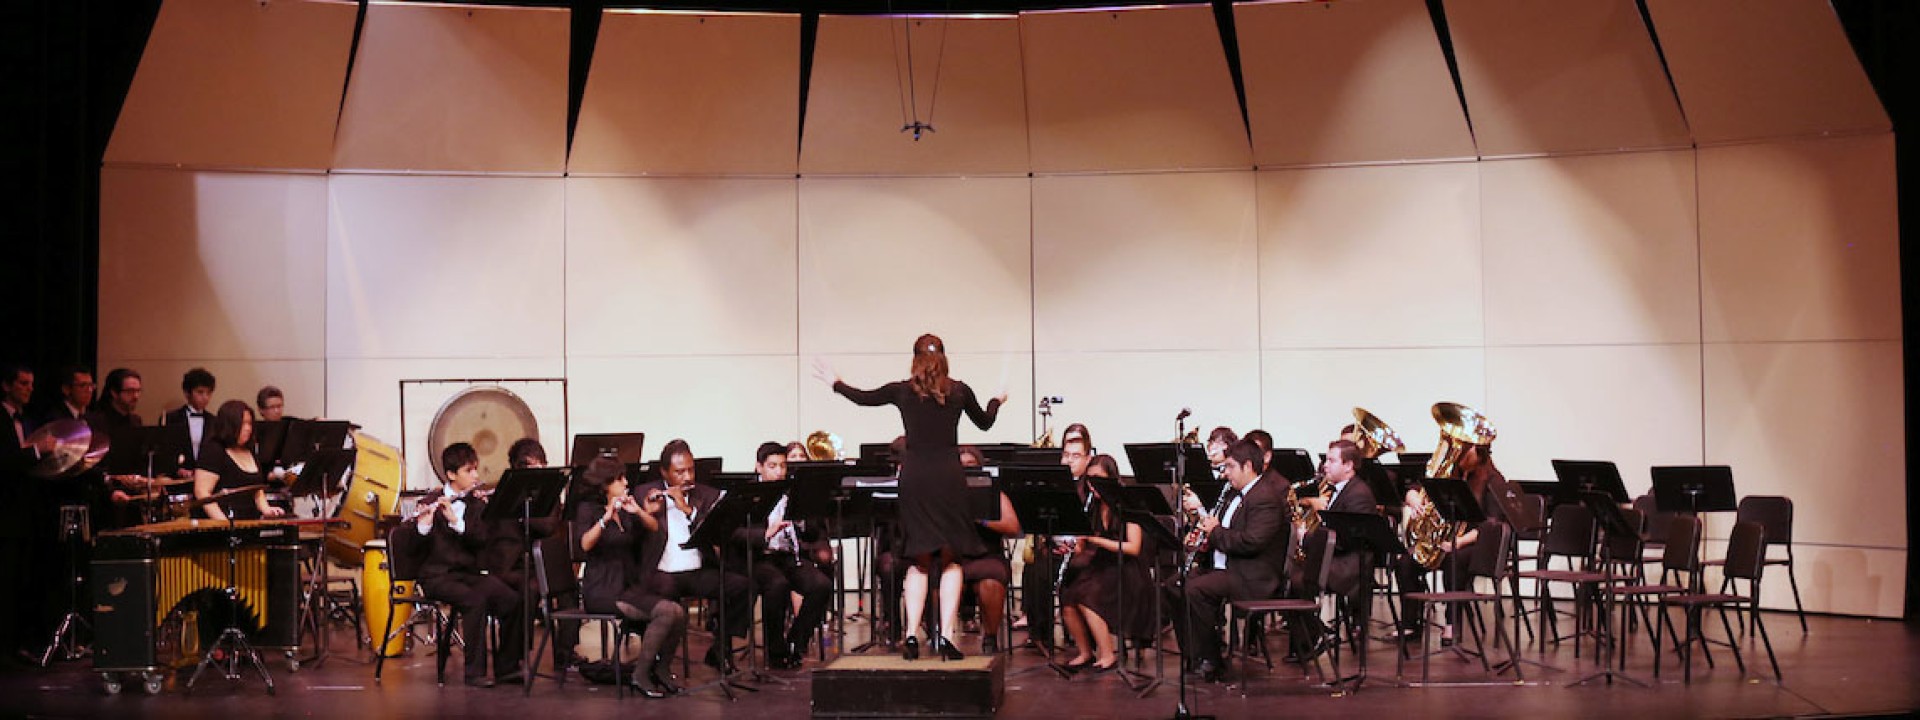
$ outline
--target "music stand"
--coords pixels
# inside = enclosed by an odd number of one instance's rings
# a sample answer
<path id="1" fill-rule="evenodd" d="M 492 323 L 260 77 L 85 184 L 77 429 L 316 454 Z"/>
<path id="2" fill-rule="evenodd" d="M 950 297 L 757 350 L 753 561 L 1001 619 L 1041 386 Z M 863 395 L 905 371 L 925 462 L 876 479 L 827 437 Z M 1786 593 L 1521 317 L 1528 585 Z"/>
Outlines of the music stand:
<path id="1" fill-rule="evenodd" d="M 1602 588 L 1601 631 L 1606 637 L 1604 642 L 1597 642 L 1596 657 L 1598 670 L 1569 684 L 1575 686 L 1603 678 L 1609 686 L 1617 678 L 1645 688 L 1650 687 L 1647 682 L 1614 669 L 1613 659 L 1618 641 L 1613 623 L 1613 612 L 1616 606 L 1615 580 L 1632 579 L 1626 576 L 1613 576 L 1612 566 L 1620 559 L 1612 557 L 1612 538 L 1637 536 L 1639 531 L 1628 520 L 1622 512 L 1618 502 L 1609 494 L 1591 491 L 1579 493 L 1578 502 L 1589 509 L 1596 521 L 1596 526 L 1600 532 L 1599 545 L 1601 554 Z M 1632 561 L 1637 563 L 1641 558 L 1635 557 Z"/>
<path id="2" fill-rule="evenodd" d="M 1657 511 L 1693 514 L 1705 512 L 1729 512 L 1737 510 L 1737 501 L 1730 466 L 1660 466 L 1651 468 L 1652 487 Z"/>
<path id="3" fill-rule="evenodd" d="M 1354 513 L 1320 510 L 1318 515 L 1323 525 L 1335 531 L 1336 548 L 1345 548 L 1352 552 L 1375 552 L 1390 556 L 1405 553 L 1406 549 L 1398 535 L 1389 524 L 1386 517 L 1372 512 Z M 1365 618 L 1353 619 L 1362 626 L 1361 640 L 1358 644 L 1359 670 L 1356 676 L 1337 679 L 1331 684 L 1337 688 L 1345 684 L 1351 692 L 1357 692 L 1366 679 L 1368 667 L 1365 634 Z M 1362 570 L 1358 578 L 1363 587 L 1355 594 L 1369 604 L 1372 599 L 1372 584 L 1373 574 L 1369 569 L 1373 564 L 1368 557 L 1361 557 Z M 1338 649 L 1336 643 L 1336 667 Z"/>
<path id="4" fill-rule="evenodd" d="M 535 568 L 531 519 L 535 517 L 547 517 L 552 515 L 564 489 L 568 486 L 572 469 L 567 467 L 511 468 L 503 472 L 481 516 L 483 521 L 492 524 L 517 520 L 523 541 L 522 558 L 530 572 Z M 522 581 L 523 662 L 520 668 L 527 676 L 523 683 L 523 695 L 530 695 L 535 665 L 533 646 L 532 618 L 535 605 L 532 583 Z"/>
<path id="5" fill-rule="evenodd" d="M 1461 533 L 1462 528 L 1486 522 L 1487 517 L 1478 499 L 1464 480 L 1449 478 L 1430 478 L 1421 481 L 1429 502 L 1435 510 L 1449 525 L 1451 538 L 1457 538 Z M 1451 574 L 1458 575 L 1462 552 L 1450 552 L 1448 559 Z M 1441 651 L 1464 656 L 1465 652 L 1459 642 Z"/>
<path id="6" fill-rule="evenodd" d="M 754 525 L 764 525 L 771 510 L 788 491 L 787 481 L 752 483 L 723 494 L 690 531 L 689 538 L 681 547 L 696 550 L 703 547 L 723 548 L 737 530 Z M 723 591 L 715 604 L 719 605 L 714 641 L 722 650 L 721 658 L 730 658 L 732 654 L 731 639 L 727 623 L 727 604 Z M 718 686 L 729 699 L 734 699 L 734 690 L 758 691 L 753 687 L 736 683 L 731 675 L 723 673 L 715 682 L 688 691 Z M 749 632 L 749 676 L 763 682 L 767 676 L 761 670 Z M 727 574 L 726 563 L 727 551 L 717 552 L 722 588 Z M 749 565 L 746 574 L 749 598 L 756 597 L 751 569 L 752 558 L 748 557 Z"/>
<path id="7" fill-rule="evenodd" d="M 861 492 L 860 485 L 843 485 L 848 478 L 888 476 L 892 473 L 891 465 L 870 463 L 864 456 L 857 465 L 835 461 L 790 462 L 787 467 L 788 503 L 785 514 L 788 519 L 826 518 L 830 521 L 826 536 L 831 540 L 845 540 L 870 536 L 873 530 L 871 492 Z M 842 642 L 835 647 L 845 649 L 846 624 L 844 573 L 837 570 L 830 574 L 835 585 L 834 602 L 837 635 Z M 868 557 L 866 552 L 860 552 L 856 564 L 864 580 Z M 865 551 L 873 550 L 869 542 Z"/>
<path id="8" fill-rule="evenodd" d="M 1404 505 L 1405 488 L 1390 475 L 1386 466 L 1376 461 L 1367 460 L 1358 464 L 1355 471 L 1358 478 L 1368 486 L 1378 505 L 1382 506 L 1397 514 L 1397 510 Z"/>
<path id="9" fill-rule="evenodd" d="M 1626 504 L 1632 501 L 1626 490 L 1617 466 L 1612 461 L 1584 461 L 1553 459 L 1552 464 L 1556 477 L 1564 487 L 1573 492 L 1582 493 L 1590 491 L 1604 492 L 1617 503 Z M 1578 495 L 1569 498 L 1565 502 L 1580 502 Z"/>
<path id="10" fill-rule="evenodd" d="M 333 507 L 328 502 L 340 495 L 339 480 L 345 476 L 355 458 L 354 453 L 343 449 L 326 449 L 313 452 L 288 490 L 289 497 L 305 496 L 313 499 L 316 519 L 332 518 Z M 332 563 L 328 555 L 333 549 L 332 527 L 335 523 L 322 521 L 320 525 L 320 549 L 315 558 L 317 570 L 308 586 L 303 612 L 310 615 L 302 624 L 312 623 L 315 636 L 315 653 L 308 661 L 316 668 L 321 666 L 330 655 L 330 639 L 318 620 L 310 616 L 328 605 L 327 590 L 331 583 L 330 571 Z"/>
<path id="11" fill-rule="evenodd" d="M 759 478 L 758 472 L 723 472 L 713 474 L 699 483 L 711 486 L 723 491 L 732 491 L 745 485 L 758 482 Z"/>
<path id="12" fill-rule="evenodd" d="M 1093 530 L 1068 466 L 1056 465 L 1006 466 L 1000 469 L 1001 488 L 1012 505 L 1023 529 L 1045 538 L 1042 546 L 1034 548 L 1034 555 L 1041 563 L 1041 572 L 1045 577 L 1054 578 L 1057 586 L 1059 576 L 1051 547 L 1053 537 L 1061 535 L 1082 536 Z M 1039 648 L 1047 657 L 1045 666 L 1065 678 L 1073 674 L 1046 652 L 1053 642 L 1050 636 Z M 1029 617 L 1030 640 L 1034 619 Z M 1034 668 L 1030 668 L 1014 674 L 1022 674 Z M 1058 603 L 1054 601 L 1053 606 L 1058 612 Z"/>
<path id="13" fill-rule="evenodd" d="M 637 463 L 642 461 L 645 438 L 645 432 L 624 433 L 578 434 L 574 436 L 569 457 L 569 464 L 575 467 L 584 467 L 601 454 L 611 454 L 622 463 Z"/>
<path id="14" fill-rule="evenodd" d="M 1275 448 L 1272 452 L 1272 459 L 1269 463 L 1268 469 L 1281 475 L 1291 484 L 1305 482 L 1314 478 L 1318 469 L 1311 454 L 1307 450 L 1300 448 Z"/>
<path id="15" fill-rule="evenodd" d="M 882 533 L 889 533 L 889 547 L 898 546 L 891 533 L 897 533 L 898 503 L 898 481 L 890 475 L 849 474 L 840 478 L 834 497 L 836 503 L 834 537 L 843 540 L 853 539 L 865 541 L 857 559 L 856 573 L 861 579 L 860 596 L 863 610 L 868 597 L 875 598 L 868 641 L 845 652 L 862 653 L 876 645 L 892 648 L 895 642 L 893 634 L 900 613 L 897 608 L 881 618 L 881 603 L 886 602 L 891 609 L 894 598 L 879 598 L 879 584 L 870 587 L 866 584 L 867 578 L 877 576 L 877 558 Z M 847 615 L 842 613 L 838 633 L 844 640 Z M 848 472 L 858 469 L 847 465 Z"/>
<path id="16" fill-rule="evenodd" d="M 351 430 L 351 423 L 344 421 L 312 420 L 290 418 L 284 421 L 287 426 L 282 451 L 282 460 L 287 467 L 307 461 L 316 450 L 344 448 L 347 435 Z"/>
<path id="17" fill-rule="evenodd" d="M 1424 469 L 1431 459 L 1433 453 L 1407 452 L 1396 452 L 1395 455 L 1399 465 L 1417 465 L 1422 469 L 1421 472 L 1424 473 Z"/>
<path id="18" fill-rule="evenodd" d="M 867 463 L 892 464 L 891 443 L 860 443 L 858 447 L 858 458 L 861 463 Z"/>
<path id="19" fill-rule="evenodd" d="M 1213 479 L 1212 466 L 1203 448 L 1193 445 L 1170 443 L 1151 443 L 1147 444 L 1125 444 L 1123 448 L 1133 469 L 1136 483 L 1161 485 L 1176 484 L 1176 459 L 1181 460 L 1179 470 L 1188 483 L 1193 483 L 1195 478 Z"/>
<path id="20" fill-rule="evenodd" d="M 1018 464 L 1025 465 L 1048 464 L 1062 464 L 1063 448 L 1014 448 L 1003 464 Z"/>
<path id="21" fill-rule="evenodd" d="M 284 448 L 287 432 L 287 421 L 255 420 L 253 424 L 253 436 L 254 450 L 259 466 L 263 468 L 284 467 L 280 460 Z"/>

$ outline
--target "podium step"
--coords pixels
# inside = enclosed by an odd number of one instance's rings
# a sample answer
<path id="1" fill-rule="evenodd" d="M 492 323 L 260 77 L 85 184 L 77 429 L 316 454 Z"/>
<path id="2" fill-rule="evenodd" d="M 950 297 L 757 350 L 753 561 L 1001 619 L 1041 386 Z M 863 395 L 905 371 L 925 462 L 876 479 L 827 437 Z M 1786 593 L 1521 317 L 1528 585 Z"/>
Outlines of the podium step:
<path id="1" fill-rule="evenodd" d="M 896 655 L 844 656 L 812 673 L 812 717 L 821 718 L 925 717 L 930 718 L 977 718 L 993 716 L 1001 704 L 1005 685 L 1004 657 L 997 655 L 971 656 L 959 661 L 945 662 L 930 657 L 908 662 Z"/>

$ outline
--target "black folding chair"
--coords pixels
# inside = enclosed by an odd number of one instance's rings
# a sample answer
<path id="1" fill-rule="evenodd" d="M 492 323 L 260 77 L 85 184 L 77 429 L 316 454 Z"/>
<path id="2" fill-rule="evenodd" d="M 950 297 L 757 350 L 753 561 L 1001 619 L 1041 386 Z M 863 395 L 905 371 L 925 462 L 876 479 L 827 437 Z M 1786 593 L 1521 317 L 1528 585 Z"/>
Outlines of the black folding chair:
<path id="1" fill-rule="evenodd" d="M 1504 642 L 1509 650 L 1509 665 L 1518 670 L 1517 638 L 1508 638 L 1501 588 L 1510 569 L 1509 559 L 1511 530 L 1504 522 L 1489 522 L 1482 525 L 1467 568 L 1469 589 L 1456 591 L 1408 593 L 1406 599 L 1422 601 L 1425 615 L 1421 620 L 1422 684 L 1427 684 L 1430 676 L 1430 657 L 1427 639 L 1435 606 L 1463 606 L 1459 615 L 1473 635 L 1478 656 L 1485 672 L 1493 674 L 1486 656 L 1485 637 L 1485 619 L 1480 610 L 1481 604 L 1492 603 L 1494 607 L 1494 643 L 1498 645 Z M 1486 579 L 1492 592 L 1482 592 L 1472 589 L 1472 582 L 1478 579 Z"/>
<path id="2" fill-rule="evenodd" d="M 375 643 L 375 683 L 381 682 L 386 656 L 381 650 L 399 633 L 408 632 L 412 626 L 419 624 L 422 614 L 433 624 L 436 643 L 436 678 L 439 685 L 445 686 L 446 667 L 451 647 L 456 641 L 459 611 L 450 604 L 428 598 L 418 586 L 419 572 L 427 547 L 412 523 L 402 523 L 388 531 L 388 559 L 390 575 L 389 609 L 380 642 Z M 411 606 L 414 610 L 406 625 L 398 629 L 393 628 L 395 612 L 399 606 Z M 464 648 L 467 640 L 459 637 L 458 642 Z"/>
<path id="3" fill-rule="evenodd" d="M 1690 684 L 1692 647 L 1697 643 L 1705 646 L 1706 640 L 1701 626 L 1701 616 L 1708 607 L 1718 610 L 1728 642 L 1743 676 L 1747 670 L 1734 630 L 1727 616 L 1727 608 L 1752 610 L 1753 622 L 1766 648 L 1777 682 L 1783 679 L 1764 623 L 1755 606 L 1757 589 L 1754 596 L 1725 593 L 1689 593 L 1662 597 L 1662 621 L 1670 623 L 1665 611 L 1666 607 L 1678 607 L 1685 610 L 1687 631 L 1681 645 L 1685 684 Z M 1765 562 L 1765 531 L 1758 522 L 1736 522 L 1730 537 L 1724 566 L 1729 577 L 1750 581 L 1757 588 Z M 1656 652 L 1655 677 L 1659 675 L 1660 659 Z"/>
<path id="4" fill-rule="evenodd" d="M 545 629 L 535 653 L 536 658 L 545 654 L 558 622 L 594 622 L 599 624 L 603 660 L 613 665 L 617 696 L 623 697 L 626 684 L 622 676 L 623 665 L 619 654 L 631 635 L 645 624 L 629 620 L 617 613 L 595 613 L 586 611 L 578 598 L 578 585 L 573 573 L 569 538 L 550 538 L 536 541 L 533 550 L 540 611 Z M 558 684 L 564 688 L 567 672 L 558 655 L 572 649 L 556 647 L 554 666 Z M 562 605 L 562 598 L 576 598 L 570 606 Z M 528 678 L 529 689 L 533 681 Z"/>

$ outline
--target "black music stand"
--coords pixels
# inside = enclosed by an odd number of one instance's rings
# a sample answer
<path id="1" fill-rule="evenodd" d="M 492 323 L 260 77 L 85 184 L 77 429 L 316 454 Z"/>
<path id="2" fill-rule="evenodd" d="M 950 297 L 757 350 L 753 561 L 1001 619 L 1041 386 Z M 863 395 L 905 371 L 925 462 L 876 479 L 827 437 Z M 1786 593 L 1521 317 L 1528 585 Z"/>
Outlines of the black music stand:
<path id="1" fill-rule="evenodd" d="M 1046 538 L 1041 546 L 1034 548 L 1034 557 L 1041 562 L 1043 576 L 1054 578 L 1056 587 L 1064 564 L 1057 564 L 1052 552 L 1053 539 L 1060 535 L 1079 536 L 1092 532 L 1091 524 L 1068 466 L 1057 465 L 1005 466 L 1000 469 L 1001 488 L 1014 508 L 1022 529 Z M 1073 674 L 1051 657 L 1052 637 L 1035 643 L 1046 659 L 1045 667 L 1065 678 Z M 1032 632 L 1033 618 L 1029 618 L 1029 639 L 1033 641 Z M 1013 675 L 1023 674 L 1036 668 L 1028 668 Z M 1052 604 L 1057 615 L 1058 605 L 1056 600 Z"/>
<path id="2" fill-rule="evenodd" d="M 724 493 L 690 531 L 689 539 L 681 546 L 686 549 L 717 548 L 722 592 L 716 603 L 719 607 L 714 641 L 721 650 L 721 657 L 731 659 L 732 643 L 727 624 L 727 610 L 724 592 L 727 553 L 723 548 L 738 529 L 764 523 L 772 508 L 788 490 L 788 483 L 781 481 L 754 483 Z M 736 689 L 757 692 L 757 688 L 734 681 L 734 676 L 723 673 L 715 682 L 688 690 L 693 691 L 717 686 L 731 700 Z M 768 677 L 761 670 L 749 631 L 748 646 L 749 667 L 747 675 L 757 681 L 764 681 Z M 755 597 L 750 558 L 746 574 L 749 598 Z"/>
<path id="3" fill-rule="evenodd" d="M 582 469 L 594 459 L 604 454 L 611 455 L 623 463 L 637 463 L 642 461 L 646 433 L 633 432 L 629 433 L 580 434 L 574 436 L 568 461 L 569 465 Z"/>
<path id="4" fill-rule="evenodd" d="M 522 558 L 529 573 L 535 570 L 531 518 L 551 516 L 559 503 L 562 492 L 568 486 L 572 469 L 567 467 L 511 468 L 503 472 L 481 516 L 483 521 L 492 524 L 517 521 L 523 541 Z M 530 695 L 536 668 L 533 650 L 532 622 L 535 604 L 533 583 L 522 581 L 523 664 L 523 695 Z"/>
<path id="5" fill-rule="evenodd" d="M 1337 547 L 1360 553 L 1374 552 L 1389 556 L 1403 554 L 1407 551 L 1397 534 L 1389 524 L 1386 517 L 1372 512 L 1353 513 L 1322 510 L 1317 513 L 1323 525 L 1335 532 Z M 1360 626 L 1358 648 L 1358 675 L 1336 679 L 1329 685 L 1356 693 L 1366 680 L 1368 673 L 1366 627 L 1362 618 L 1348 618 Z M 1356 595 L 1370 603 L 1372 599 L 1373 564 L 1370 557 L 1363 556 L 1358 579 L 1363 586 Z M 1335 644 L 1336 659 L 1340 647 Z M 1350 615 L 1357 610 L 1349 608 Z"/>
<path id="6" fill-rule="evenodd" d="M 1356 476 L 1368 486 L 1378 505 L 1382 506 L 1397 515 L 1398 509 L 1403 506 L 1406 487 L 1390 474 L 1386 466 L 1374 460 L 1364 460 L 1356 466 Z"/>
<path id="7" fill-rule="evenodd" d="M 1268 467 L 1270 471 L 1276 472 L 1287 479 L 1290 484 L 1302 483 L 1311 480 L 1316 476 L 1318 468 L 1312 456 L 1307 450 L 1300 448 L 1275 448 L 1272 452 L 1272 458 Z"/>
<path id="8" fill-rule="evenodd" d="M 260 468 L 285 467 L 281 460 L 287 434 L 287 421 L 254 420 L 252 437 L 256 459 Z"/>
<path id="9" fill-rule="evenodd" d="M 1212 466 L 1202 447 L 1181 443 L 1150 443 L 1146 444 L 1125 444 L 1124 450 L 1134 471 L 1136 482 L 1142 484 L 1179 484 L 1175 481 L 1182 476 L 1189 483 L 1195 482 L 1195 478 L 1213 479 Z M 1176 469 L 1176 458 L 1182 461 Z"/>
<path id="10" fill-rule="evenodd" d="M 1116 479 L 1088 475 L 1087 481 L 1100 498 L 1113 508 L 1114 514 L 1123 529 L 1130 516 L 1146 515 L 1146 523 L 1141 523 L 1143 544 L 1146 535 L 1145 524 L 1161 527 L 1150 515 L 1155 507 L 1170 515 L 1171 509 L 1156 488 L 1135 486 L 1132 490 L 1145 490 L 1145 493 L 1131 492 Z M 1121 639 L 1115 673 L 1136 693 L 1159 683 L 1159 679 L 1128 668 L 1126 664 L 1126 631 L 1125 626 L 1127 594 L 1124 590 L 1125 557 L 1123 553 L 1116 552 L 1115 566 L 1121 582 L 1117 586 L 1119 604 L 1111 631 Z M 1120 542 L 1124 543 L 1126 534 L 1122 531 Z"/>
<path id="11" fill-rule="evenodd" d="M 1625 576 L 1613 576 L 1613 564 L 1621 559 L 1612 557 L 1613 537 L 1637 537 L 1639 532 L 1621 511 L 1620 504 L 1611 494 L 1593 491 L 1580 492 L 1578 501 L 1592 513 L 1600 532 L 1599 545 L 1601 554 L 1602 588 L 1601 631 L 1605 639 L 1597 643 L 1596 658 L 1598 670 L 1569 684 L 1576 687 L 1601 678 L 1610 686 L 1616 678 L 1645 688 L 1650 687 L 1648 682 L 1614 669 L 1613 659 L 1619 641 L 1613 623 L 1613 612 L 1617 605 L 1614 581 L 1631 579 Z M 1629 559 L 1636 563 L 1641 559 L 1636 557 Z"/>
<path id="12" fill-rule="evenodd" d="M 892 460 L 891 443 L 861 443 L 858 447 L 858 458 L 861 463 L 891 464 Z"/>
<path id="13" fill-rule="evenodd" d="M 154 479 L 173 476 L 179 468 L 176 455 L 164 452 L 167 442 L 165 426 L 129 426 L 115 429 L 109 436 L 111 446 L 103 463 L 107 476 L 137 476 L 148 480 L 141 489 L 141 496 L 138 508 L 141 518 L 137 524 L 162 520 L 168 497 L 164 486 L 159 487 L 160 497 L 154 497 L 155 487 L 150 481 Z M 110 481 L 108 493 L 112 490 Z"/>
<path id="14" fill-rule="evenodd" d="M 1682 513 L 1693 516 L 1709 512 L 1734 512 L 1738 507 L 1730 466 L 1659 466 L 1651 468 L 1652 490 L 1657 511 L 1665 513 Z M 1707 537 L 1703 531 L 1696 542 L 1696 557 L 1701 554 Z M 1699 573 L 1695 573 L 1691 583 L 1698 592 L 1703 584 Z"/>
<path id="15" fill-rule="evenodd" d="M 860 539 L 865 541 L 856 564 L 856 573 L 862 580 L 860 594 L 863 611 L 869 598 L 873 601 L 868 641 L 845 651 L 853 653 L 863 653 L 877 645 L 890 650 L 895 646 L 895 634 L 901 613 L 896 592 L 893 597 L 880 597 L 877 562 L 881 537 L 886 534 L 889 548 L 897 547 L 898 491 L 897 479 L 889 475 L 848 475 L 840 478 L 835 497 L 836 503 L 834 537 L 841 540 Z M 842 614 L 839 633 L 844 640 L 847 615 Z M 877 581 L 871 588 L 866 583 L 870 577 Z M 883 613 L 881 603 L 887 603 L 888 610 Z"/>
<path id="16" fill-rule="evenodd" d="M 1002 464 L 1036 465 L 1041 464 L 1062 464 L 1063 448 L 1014 448 Z"/>
<path id="17" fill-rule="evenodd" d="M 1180 548 L 1184 541 L 1167 526 L 1161 523 L 1159 517 L 1176 514 L 1159 489 L 1136 486 L 1123 486 L 1122 491 L 1133 509 L 1122 511 L 1123 521 L 1137 523 L 1143 529 L 1143 540 L 1149 540 L 1152 548 Z M 1154 628 L 1161 628 L 1165 620 L 1165 593 L 1161 591 L 1160 565 L 1156 551 L 1147 565 L 1154 590 Z M 1166 654 L 1156 640 L 1154 644 L 1155 658 L 1155 670 L 1149 681 L 1135 689 L 1137 698 L 1145 698 L 1164 682 Z M 1142 673 L 1132 671 L 1143 679 L 1149 679 Z"/>
<path id="18" fill-rule="evenodd" d="M 333 522 L 327 521 L 334 512 L 328 501 L 340 494 L 339 482 L 346 474 L 355 458 L 354 452 L 342 449 L 326 449 L 313 452 L 303 469 L 288 490 L 289 497 L 308 496 L 314 501 L 316 519 L 321 519 L 319 548 L 313 557 L 317 568 L 307 589 L 303 612 L 307 614 L 300 626 L 312 626 L 315 642 L 314 655 L 306 661 L 318 669 L 330 656 L 330 638 L 319 618 L 326 616 L 331 599 L 328 595 L 331 563 L 327 555 L 332 545 L 331 533 Z"/>
<path id="19" fill-rule="evenodd" d="M 1578 494 L 1591 491 L 1604 493 L 1621 505 L 1631 503 L 1632 499 L 1627 492 L 1616 464 L 1610 461 L 1584 461 L 1553 459 L 1552 464 L 1556 477 L 1564 488 L 1563 492 L 1574 492 L 1563 502 L 1582 502 Z"/>
<path id="20" fill-rule="evenodd" d="M 857 464 L 829 461 L 790 462 L 787 467 L 787 480 L 790 484 L 788 506 L 785 514 L 790 518 L 825 518 L 831 520 L 825 536 L 830 540 L 844 540 L 870 536 L 873 527 L 871 493 L 860 493 L 856 485 L 842 485 L 846 479 L 857 477 L 877 477 L 891 475 L 891 466 L 881 463 L 869 463 L 865 457 Z M 844 651 L 848 615 L 845 611 L 845 574 L 837 569 L 831 575 L 835 586 L 834 597 L 835 633 L 840 641 L 836 646 Z M 858 553 L 856 565 L 862 579 L 869 560 L 867 552 Z M 859 502 L 852 515 L 856 526 L 851 528 L 847 521 L 849 503 Z M 867 551 L 872 550 L 870 542 Z"/>
<path id="21" fill-rule="evenodd" d="M 1429 478 L 1421 481 L 1429 502 L 1444 521 L 1449 524 L 1449 539 L 1457 539 L 1463 528 L 1485 522 L 1487 518 L 1479 501 L 1465 480 L 1451 478 Z M 1459 640 L 1465 636 L 1458 636 L 1454 645 L 1440 650 L 1436 654 L 1451 653 L 1464 658 L 1467 654 Z M 1451 574 L 1458 575 L 1462 552 L 1450 552 L 1447 560 Z"/>
<path id="22" fill-rule="evenodd" d="M 282 447 L 281 460 L 287 468 L 307 461 L 316 450 L 344 448 L 347 435 L 351 432 L 351 423 L 344 421 L 312 420 L 289 418 L 286 422 L 286 436 Z"/>
<path id="23" fill-rule="evenodd" d="M 759 482 L 759 474 L 755 472 L 720 472 L 701 479 L 698 484 L 710 486 L 720 490 L 729 492 L 749 484 Z"/>

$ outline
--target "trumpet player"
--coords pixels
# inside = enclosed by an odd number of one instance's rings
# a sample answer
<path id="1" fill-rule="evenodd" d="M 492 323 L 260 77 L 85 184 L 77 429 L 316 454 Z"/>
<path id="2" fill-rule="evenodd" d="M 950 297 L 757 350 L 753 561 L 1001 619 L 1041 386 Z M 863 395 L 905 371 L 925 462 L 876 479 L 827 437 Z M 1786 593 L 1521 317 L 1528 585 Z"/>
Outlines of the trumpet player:
<path id="1" fill-rule="evenodd" d="M 418 584 L 428 598 L 453 605 L 462 615 L 462 636 L 468 641 L 463 670 L 466 685 L 489 688 L 498 683 L 525 683 L 521 668 L 524 623 L 522 593 L 498 577 L 483 573 L 482 555 L 488 544 L 488 528 L 482 518 L 487 501 L 474 493 L 479 484 L 478 455 L 472 444 L 456 443 L 442 451 L 443 486 L 440 494 L 412 518 L 418 533 L 426 538 L 427 555 Z M 485 640 L 490 617 L 499 623 L 500 631 L 493 656 L 494 676 L 489 679 Z"/>
<path id="2" fill-rule="evenodd" d="M 762 635 L 769 665 L 776 669 L 798 669 L 813 633 L 825 617 L 831 600 L 832 580 L 821 568 L 832 568 L 833 556 L 830 546 L 816 539 L 809 543 L 800 533 L 801 518 L 788 517 L 790 495 L 781 498 L 768 514 L 765 525 L 745 527 L 736 536 L 736 545 L 761 550 L 751 566 L 762 609 Z M 758 482 L 778 482 L 787 479 L 787 459 L 785 445 L 769 441 L 757 447 L 755 468 Z M 789 628 L 786 621 L 794 592 L 802 599 Z"/>
<path id="3" fill-rule="evenodd" d="M 1285 571 L 1288 518 L 1285 483 L 1268 482 L 1263 476 L 1266 470 L 1264 453 L 1256 443 L 1243 439 L 1227 449 L 1224 467 L 1228 484 L 1214 510 L 1208 513 L 1191 493 L 1182 499 L 1185 511 L 1201 514 L 1197 526 L 1212 548 L 1215 570 L 1189 578 L 1180 597 L 1186 617 L 1176 628 L 1183 654 L 1205 681 L 1218 681 L 1223 671 L 1220 630 L 1222 606 L 1228 601 L 1270 597 L 1279 589 Z"/>

